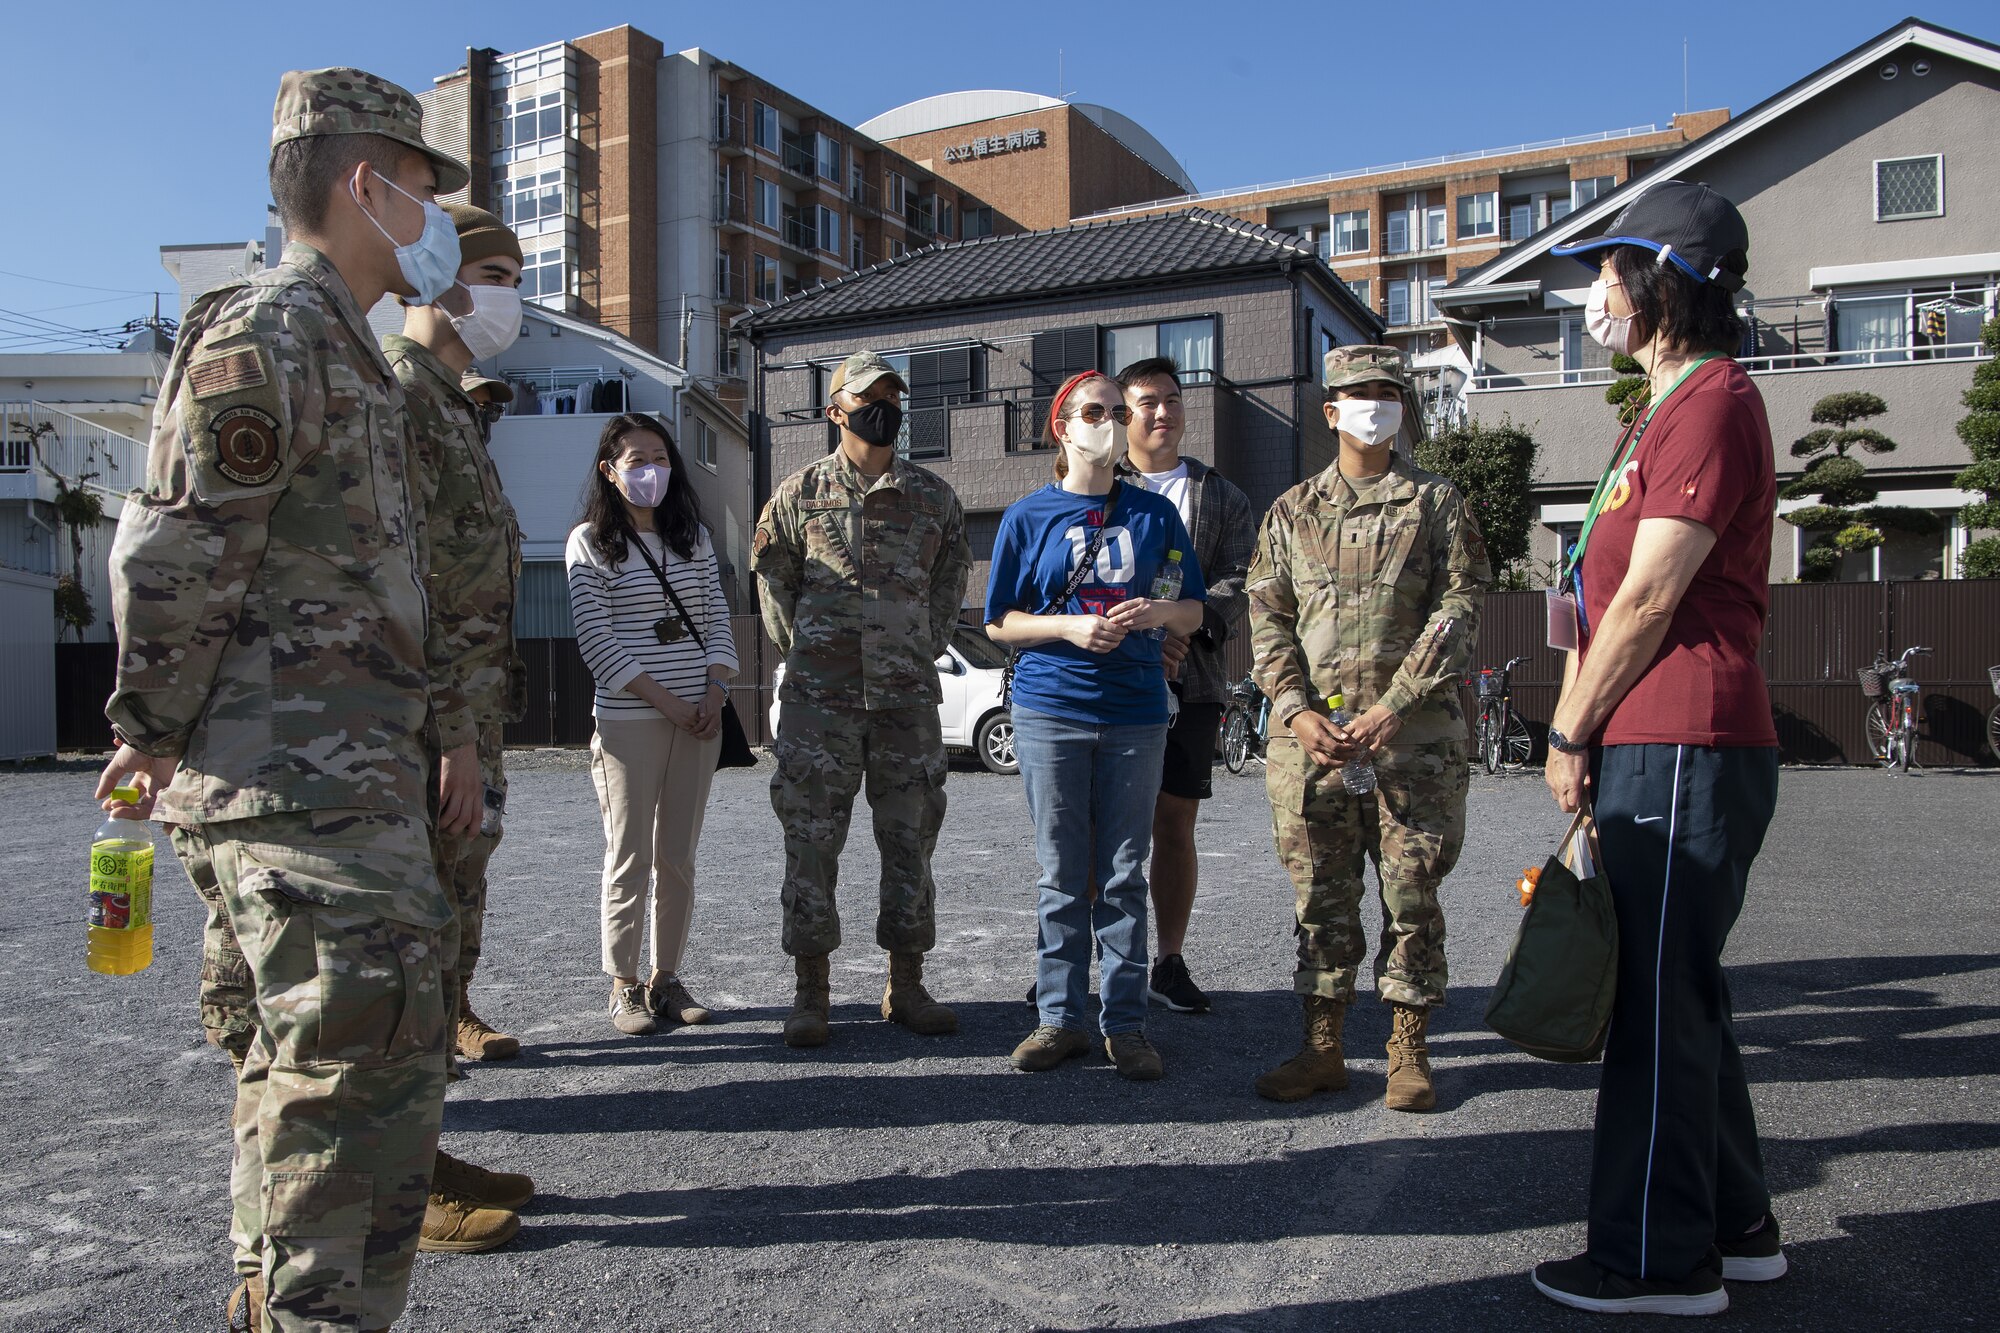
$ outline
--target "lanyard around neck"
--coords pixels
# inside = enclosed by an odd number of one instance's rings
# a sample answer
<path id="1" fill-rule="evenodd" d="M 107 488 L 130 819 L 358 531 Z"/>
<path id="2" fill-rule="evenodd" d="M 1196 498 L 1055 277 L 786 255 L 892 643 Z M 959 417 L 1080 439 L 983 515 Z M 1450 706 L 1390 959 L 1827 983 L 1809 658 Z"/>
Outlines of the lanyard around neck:
<path id="1" fill-rule="evenodd" d="M 1618 479 L 1633 456 L 1653 415 L 1692 374 L 1713 357 L 1711 353 L 1691 363 L 1626 431 L 1614 449 L 1613 461 L 1602 476 L 1594 492 L 1576 542 L 1572 548 L 1562 577 L 1565 584 L 1573 583 L 1576 569 L 1580 566 L 1592 531 L 1617 483 Z"/>

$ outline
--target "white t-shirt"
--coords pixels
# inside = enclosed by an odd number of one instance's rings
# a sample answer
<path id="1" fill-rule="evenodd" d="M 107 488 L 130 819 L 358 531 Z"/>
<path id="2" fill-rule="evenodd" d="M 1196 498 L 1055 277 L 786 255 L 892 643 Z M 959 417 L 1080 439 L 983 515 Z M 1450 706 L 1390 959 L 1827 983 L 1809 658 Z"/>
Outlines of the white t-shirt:
<path id="1" fill-rule="evenodd" d="M 1182 461 L 1172 470 L 1161 473 L 1140 473 L 1146 490 L 1162 496 L 1175 505 L 1185 526 L 1192 530 L 1192 518 L 1190 498 L 1189 471 L 1186 462 Z"/>

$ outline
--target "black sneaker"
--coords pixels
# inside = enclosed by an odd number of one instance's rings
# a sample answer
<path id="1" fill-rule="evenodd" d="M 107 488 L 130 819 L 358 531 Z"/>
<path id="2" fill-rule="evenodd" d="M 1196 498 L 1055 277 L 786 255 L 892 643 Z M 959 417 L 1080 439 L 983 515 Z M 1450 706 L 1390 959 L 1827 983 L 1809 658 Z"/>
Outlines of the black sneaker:
<path id="1" fill-rule="evenodd" d="M 1193 982 L 1181 955 L 1175 954 L 1160 958 L 1151 970 L 1148 992 L 1151 1001 L 1180 1013 L 1209 1013 L 1211 1007 L 1208 998 Z"/>
<path id="2" fill-rule="evenodd" d="M 1767 1213 L 1758 1227 L 1750 1233 L 1728 1240 L 1717 1237 L 1717 1247 L 1722 1257 L 1722 1275 L 1725 1280 L 1756 1282 L 1772 1281 L 1782 1277 L 1788 1272 L 1788 1261 L 1781 1247 L 1779 1227 L 1773 1215 Z"/>
<path id="3" fill-rule="evenodd" d="M 1707 1261 L 1687 1278 L 1676 1282 L 1631 1279 L 1606 1271 L 1584 1256 L 1538 1264 L 1531 1274 L 1535 1289 L 1556 1302 L 1577 1309 L 1606 1314 L 1647 1313 L 1680 1316 L 1716 1315 L 1728 1309 L 1729 1301 L 1717 1255 L 1712 1252 Z"/>

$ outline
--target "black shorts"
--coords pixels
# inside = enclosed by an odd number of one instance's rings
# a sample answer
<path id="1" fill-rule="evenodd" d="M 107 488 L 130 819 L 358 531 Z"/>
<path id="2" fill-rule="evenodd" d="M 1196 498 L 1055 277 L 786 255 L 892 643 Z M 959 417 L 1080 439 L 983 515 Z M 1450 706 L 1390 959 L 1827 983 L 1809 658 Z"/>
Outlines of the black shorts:
<path id="1" fill-rule="evenodd" d="M 1220 703 L 1183 703 L 1167 734 L 1161 788 L 1165 794 L 1193 800 L 1205 800 L 1212 796 L 1211 777 L 1219 729 L 1225 706 Z"/>

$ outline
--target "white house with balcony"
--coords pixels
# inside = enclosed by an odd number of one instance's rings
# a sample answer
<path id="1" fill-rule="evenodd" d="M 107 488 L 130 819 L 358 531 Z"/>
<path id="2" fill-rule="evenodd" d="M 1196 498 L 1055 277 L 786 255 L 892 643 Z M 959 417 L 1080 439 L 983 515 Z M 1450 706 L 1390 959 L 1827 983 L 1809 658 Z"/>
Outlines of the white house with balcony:
<path id="1" fill-rule="evenodd" d="M 1660 179 L 1704 181 L 1736 203 L 1749 223 L 1750 269 L 1739 307 L 1749 330 L 1740 353 L 1767 405 L 1781 481 L 1800 473 L 1789 445 L 1812 428 L 1810 409 L 1827 394 L 1861 390 L 1881 396 L 1889 411 L 1867 423 L 1897 441 L 1895 452 L 1863 459 L 1882 504 L 1929 509 L 1948 519 L 1939 535 L 1892 534 L 1887 544 L 1843 568 L 1843 578 L 1949 577 L 1969 534 L 1956 524 L 1956 509 L 1977 497 L 1956 490 L 1950 479 L 1971 461 L 1955 430 L 1980 347 L 1979 328 L 1996 313 L 2000 278 L 2000 46 L 1910 19 L 1795 83 L 1664 161 L 1648 175 L 1595 200 L 1439 292 L 1436 299 L 1470 365 L 1465 409 L 1481 423 L 1512 419 L 1538 441 L 1539 558 L 1551 557 L 1574 533 L 1618 430 L 1603 388 L 1615 378 L 1606 352 L 1583 331 L 1583 308 L 1592 274 L 1573 259 L 1549 254 L 1558 243 L 1598 234 L 1633 199 Z M 1809 536 L 1782 522 L 1775 533 L 1770 577 L 1792 579 Z"/>

